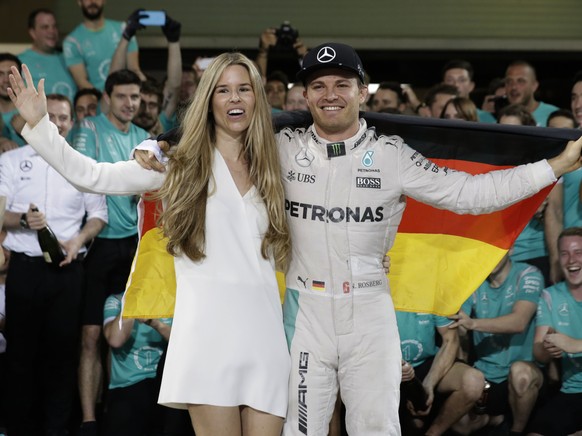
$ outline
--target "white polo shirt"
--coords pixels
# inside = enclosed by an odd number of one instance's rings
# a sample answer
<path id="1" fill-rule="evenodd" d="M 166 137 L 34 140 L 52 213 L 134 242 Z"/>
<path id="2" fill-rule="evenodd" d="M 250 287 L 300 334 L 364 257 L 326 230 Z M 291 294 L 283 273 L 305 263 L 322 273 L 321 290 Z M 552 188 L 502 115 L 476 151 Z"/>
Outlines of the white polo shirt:
<path id="1" fill-rule="evenodd" d="M 83 219 L 87 213 L 87 219 L 98 218 L 106 222 L 108 218 L 105 196 L 95 194 L 81 193 L 52 168 L 35 152 L 33 148 L 28 145 L 17 149 L 6 152 L 0 155 L 0 195 L 7 197 L 6 210 L 17 213 L 27 212 L 31 203 L 35 204 L 45 215 L 47 222 L 59 240 L 64 241 L 70 240 L 77 235 L 82 227 Z M 42 254 L 38 241 L 36 231 L 28 229 L 9 230 L 3 246 L 12 251 L 23 253 L 29 256 L 41 256 Z M 83 246 L 79 252 L 85 251 Z"/>

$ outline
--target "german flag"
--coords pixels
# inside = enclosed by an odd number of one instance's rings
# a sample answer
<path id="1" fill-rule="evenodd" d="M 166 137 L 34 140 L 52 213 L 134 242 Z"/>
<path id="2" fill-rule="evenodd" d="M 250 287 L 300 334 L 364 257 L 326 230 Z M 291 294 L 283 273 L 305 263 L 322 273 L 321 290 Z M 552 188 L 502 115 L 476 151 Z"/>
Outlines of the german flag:
<path id="1" fill-rule="evenodd" d="M 549 192 L 550 186 L 536 195 L 502 211 L 479 216 L 461 215 L 433 208 L 409 199 L 394 245 L 389 254 L 391 258 L 391 270 L 388 276 L 395 305 L 398 310 L 448 315 L 457 312 L 460 306 L 483 281 L 509 249 Z M 371 113 L 362 115 L 370 126 L 375 126 L 378 133 L 401 136 L 405 142 L 438 165 L 475 174 L 511 167 L 553 157 L 560 153 L 568 140 L 578 139 L 580 132 L 576 130 L 490 124 Z M 151 218 L 142 218 L 140 222 L 140 245 L 125 297 L 124 317 L 169 317 L 173 311 L 175 292 L 175 277 L 172 258 L 165 250 L 165 243 Z M 284 112 L 275 116 L 275 128 L 307 126 L 312 122 L 307 112 Z M 140 213 L 151 214 L 157 207 L 146 202 L 141 207 Z M 279 283 L 284 289 L 284 281 L 279 274 Z"/>
<path id="2" fill-rule="evenodd" d="M 175 303 L 176 281 L 174 266 L 174 258 L 166 251 L 167 241 L 162 231 L 157 225 L 157 220 L 162 207 L 160 202 L 155 200 L 149 195 L 144 195 L 138 205 L 138 229 L 139 241 L 136 254 L 134 258 L 123 299 L 123 318 L 142 318 L 146 319 L 169 318 L 173 317 Z"/>
<path id="3" fill-rule="evenodd" d="M 510 248 L 515 240 L 530 220 L 551 189 L 550 186 L 536 195 L 501 211 L 483 215 L 460 215 L 428 206 L 409 198 L 393 247 L 389 253 L 391 260 L 390 284 L 395 306 L 398 310 L 433 313 L 446 316 L 457 312 L 463 302 L 475 291 Z M 521 126 L 513 126 L 411 117 L 385 116 L 371 114 L 365 118 L 381 132 L 392 132 L 402 137 L 413 148 L 439 165 L 473 174 L 480 174 L 494 170 L 503 169 L 556 156 L 564 147 L 567 141 L 580 137 L 580 131 Z"/>

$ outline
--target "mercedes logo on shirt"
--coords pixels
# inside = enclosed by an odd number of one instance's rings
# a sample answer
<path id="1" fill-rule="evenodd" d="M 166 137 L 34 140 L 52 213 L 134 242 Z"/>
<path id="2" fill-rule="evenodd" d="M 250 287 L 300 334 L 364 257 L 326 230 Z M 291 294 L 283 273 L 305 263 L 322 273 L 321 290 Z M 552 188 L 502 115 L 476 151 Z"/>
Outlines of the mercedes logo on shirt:
<path id="1" fill-rule="evenodd" d="M 32 168 L 32 162 L 28 160 L 23 160 L 25 161 L 21 161 L 20 166 L 21 171 L 27 172 L 31 170 Z"/>
<path id="2" fill-rule="evenodd" d="M 315 156 L 308 150 L 308 149 L 304 148 L 295 156 L 295 160 L 298 165 L 302 167 L 309 167 L 314 159 Z"/>
<path id="3" fill-rule="evenodd" d="M 317 54 L 317 58 L 318 62 L 322 63 L 326 63 L 330 62 L 335 59 L 336 55 L 336 53 L 334 49 L 328 46 L 324 46 L 326 47 L 321 48 Z"/>

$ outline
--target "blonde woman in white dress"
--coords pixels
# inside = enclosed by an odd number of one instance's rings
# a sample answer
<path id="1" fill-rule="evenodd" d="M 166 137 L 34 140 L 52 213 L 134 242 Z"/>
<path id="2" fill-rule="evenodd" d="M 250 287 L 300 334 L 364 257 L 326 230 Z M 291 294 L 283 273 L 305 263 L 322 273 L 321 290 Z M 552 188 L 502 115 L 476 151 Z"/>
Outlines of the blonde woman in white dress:
<path id="1" fill-rule="evenodd" d="M 251 61 L 239 53 L 226 53 L 218 57 L 205 72 L 181 125 L 182 137 L 176 152 L 170 159 L 166 176 L 143 169 L 133 161 L 111 164 L 95 164 L 69 147 L 47 118 L 43 80 L 39 81 L 37 93 L 28 69 L 23 65 L 23 78 L 14 68 L 9 94 L 27 123 L 23 133 L 30 144 L 52 165 L 75 185 L 85 190 L 119 195 L 159 190 L 158 197 L 164 202 L 163 230 L 169 241 L 168 250 L 174 257 L 177 282 L 176 308 L 159 402 L 168 406 L 188 409 L 197 436 L 258 435 L 275 436 L 280 434 L 287 407 L 287 394 L 290 363 L 283 329 L 281 309 L 275 275 L 275 265 L 285 270 L 290 249 L 290 242 L 284 210 L 284 194 L 280 179 L 279 160 L 268 106 L 260 76 Z"/>

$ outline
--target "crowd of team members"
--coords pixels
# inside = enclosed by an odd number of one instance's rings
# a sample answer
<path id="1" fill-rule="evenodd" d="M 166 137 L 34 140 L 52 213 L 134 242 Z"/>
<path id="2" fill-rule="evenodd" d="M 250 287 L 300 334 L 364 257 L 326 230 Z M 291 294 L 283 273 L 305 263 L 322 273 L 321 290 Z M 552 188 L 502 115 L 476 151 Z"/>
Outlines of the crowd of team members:
<path id="1" fill-rule="evenodd" d="M 163 84 L 141 72 L 135 35 L 140 28 L 140 10 L 133 13 L 125 23 L 104 18 L 103 0 L 78 0 L 84 21 L 65 38 L 61 54 L 55 15 L 47 9 L 32 11 L 28 25 L 33 47 L 20 54 L 0 53 L 0 110 L 2 117 L 0 168 L 0 195 L 6 196 L 6 262 L 0 273 L 6 288 L 6 311 L 0 297 L 0 347 L 1 406 L 0 427 L 7 426 L 9 434 L 65 434 L 73 428 L 79 434 L 190 434 L 187 416 L 155 407 L 162 359 L 171 328 L 171 320 L 120 320 L 121 299 L 137 242 L 136 199 L 132 197 L 58 198 L 48 167 L 28 149 L 19 133 L 24 123 L 7 95 L 9 68 L 27 65 L 35 80 L 45 79 L 49 116 L 74 148 L 102 163 L 127 159 L 132 148 L 146 138 L 176 126 L 181 108 L 188 104 L 203 71 L 197 63 L 183 70 L 180 46 L 180 23 L 169 17 L 161 29 L 168 43 L 167 76 Z M 582 429 L 582 418 L 576 411 L 582 404 L 582 230 L 580 226 L 580 170 L 562 177 L 516 242 L 512 250 L 456 314 L 446 317 L 414 313 L 396 312 L 401 339 L 403 383 L 419 378 L 427 394 L 426 406 L 417 410 L 404 394 L 401 399 L 401 422 L 404 434 L 442 434 L 452 430 L 461 434 L 504 432 L 551 435 L 570 434 Z M 504 77 L 492 83 L 480 109 L 469 96 L 475 87 L 471 64 L 453 60 L 444 67 L 440 81 L 420 100 L 411 86 L 383 81 L 361 110 L 508 124 L 577 128 L 582 122 L 582 75 L 573 79 L 571 111 L 535 100 L 538 84 L 533 66 L 521 60 L 509 64 Z M 302 84 L 291 84 L 283 72 L 268 72 L 268 54 L 278 41 L 274 28 L 262 32 L 256 63 L 264 77 L 271 110 L 306 110 Z M 68 249 L 65 264 L 79 264 L 75 280 L 44 264 L 38 247 L 31 247 L 35 230 L 48 222 Z M 80 206 L 84 217 L 60 226 L 68 209 Z M 330 434 L 341 434 L 340 400 L 330 427 Z M 293 47 L 300 58 L 308 51 L 299 40 Z M 58 294 L 61 288 L 72 289 L 75 299 Z M 79 392 L 79 416 L 75 415 L 76 385 Z M 111 347 L 110 359 L 103 359 L 103 349 Z M 83 246 L 92 240 L 88 253 Z M 110 347 L 102 347 L 102 336 Z"/>

